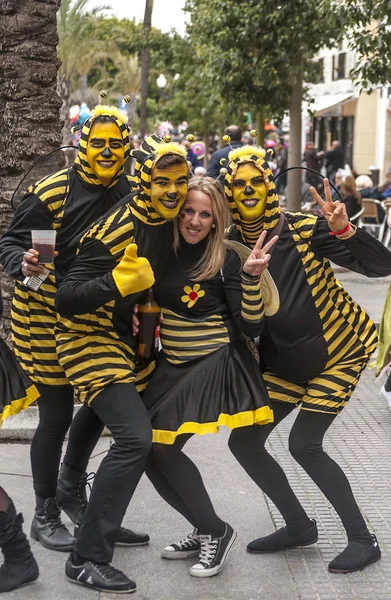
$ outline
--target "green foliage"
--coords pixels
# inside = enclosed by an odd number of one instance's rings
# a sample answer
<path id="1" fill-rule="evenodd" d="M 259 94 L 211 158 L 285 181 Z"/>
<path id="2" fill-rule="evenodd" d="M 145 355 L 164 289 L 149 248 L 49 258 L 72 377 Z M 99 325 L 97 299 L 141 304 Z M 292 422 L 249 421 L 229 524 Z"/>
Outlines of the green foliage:
<path id="1" fill-rule="evenodd" d="M 292 88 L 299 75 L 311 67 L 311 62 L 320 48 L 334 44 L 338 36 L 340 17 L 339 12 L 330 0 L 228 0 L 187 0 L 186 9 L 192 14 L 189 35 L 201 63 L 199 76 L 204 86 L 211 92 L 220 96 L 231 112 L 239 106 L 244 110 L 254 110 L 261 106 L 268 117 L 280 117 L 289 105 Z"/>
<path id="2" fill-rule="evenodd" d="M 346 0 L 343 4 L 339 6 L 340 13 L 347 26 L 346 34 L 349 42 L 349 49 L 356 51 L 356 63 L 350 75 L 360 89 L 369 90 L 375 86 L 388 84 L 391 80 L 391 4 L 389 0 Z"/>

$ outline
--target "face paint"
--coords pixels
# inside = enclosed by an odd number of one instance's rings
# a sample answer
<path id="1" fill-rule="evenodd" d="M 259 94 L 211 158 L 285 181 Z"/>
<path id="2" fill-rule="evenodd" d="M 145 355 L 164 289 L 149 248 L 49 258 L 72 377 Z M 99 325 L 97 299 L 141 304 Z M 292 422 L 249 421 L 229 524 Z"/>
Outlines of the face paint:
<path id="1" fill-rule="evenodd" d="M 152 169 L 151 188 L 151 203 L 155 210 L 165 219 L 172 219 L 177 216 L 186 198 L 188 183 L 188 170 L 185 163 L 179 163 L 160 170 L 157 166 Z"/>
<path id="2" fill-rule="evenodd" d="M 238 209 L 240 215 L 243 220 L 251 222 L 260 218 L 265 212 L 267 196 L 267 188 L 262 174 L 260 170 L 250 163 L 246 163 L 238 167 L 232 186 L 233 199 Z"/>
<path id="3" fill-rule="evenodd" d="M 87 144 L 87 160 L 92 170 L 104 186 L 108 186 L 124 163 L 124 142 L 119 128 L 115 123 L 105 122 L 96 122 L 92 126 Z"/>

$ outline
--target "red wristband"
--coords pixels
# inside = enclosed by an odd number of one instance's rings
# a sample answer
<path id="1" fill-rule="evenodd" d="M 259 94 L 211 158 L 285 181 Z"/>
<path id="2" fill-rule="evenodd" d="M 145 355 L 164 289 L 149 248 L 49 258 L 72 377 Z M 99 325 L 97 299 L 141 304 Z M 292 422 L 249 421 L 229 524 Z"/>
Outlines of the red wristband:
<path id="1" fill-rule="evenodd" d="M 350 223 L 348 223 L 348 225 L 344 228 L 342 230 L 335 232 L 331 231 L 330 230 L 329 235 L 343 235 L 343 234 L 348 232 L 350 228 Z"/>

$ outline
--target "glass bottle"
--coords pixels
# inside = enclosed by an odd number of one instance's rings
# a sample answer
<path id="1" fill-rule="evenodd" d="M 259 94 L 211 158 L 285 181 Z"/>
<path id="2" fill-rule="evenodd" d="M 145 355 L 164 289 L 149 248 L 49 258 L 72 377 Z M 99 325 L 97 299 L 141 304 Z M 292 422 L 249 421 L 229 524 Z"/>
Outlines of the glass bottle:
<path id="1" fill-rule="evenodd" d="M 161 310 L 153 296 L 153 290 L 149 289 L 145 304 L 140 304 L 138 308 L 139 329 L 138 338 L 137 359 L 140 361 L 145 361 L 154 359 L 159 350 L 160 332 L 160 320 Z"/>

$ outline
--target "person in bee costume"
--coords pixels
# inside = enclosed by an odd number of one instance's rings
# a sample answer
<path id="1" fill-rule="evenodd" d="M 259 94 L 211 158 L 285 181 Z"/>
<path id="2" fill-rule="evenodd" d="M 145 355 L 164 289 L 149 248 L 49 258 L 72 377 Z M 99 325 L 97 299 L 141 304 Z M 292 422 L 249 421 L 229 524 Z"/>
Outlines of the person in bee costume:
<path id="1" fill-rule="evenodd" d="M 152 443 L 151 422 L 135 386 L 135 340 L 132 330 L 132 312 L 138 293 L 149 289 L 164 271 L 169 260 L 173 239 L 172 219 L 177 216 L 186 197 L 189 175 L 185 149 L 180 145 L 152 136 L 145 140 L 141 148 L 131 152 L 136 160 L 136 175 L 140 188 L 123 201 L 120 206 L 93 225 L 82 238 L 75 262 L 57 291 L 56 308 L 60 315 L 56 327 L 57 349 L 59 360 L 69 380 L 76 388 L 84 404 L 80 411 L 90 413 L 110 430 L 114 441 L 97 472 L 87 507 L 82 519 L 75 547 L 66 564 L 66 575 L 71 581 L 101 590 L 128 593 L 136 589 L 136 584 L 110 564 L 114 549 L 114 537 L 143 471 Z M 140 390 L 144 382 L 139 379 Z"/>
<path id="2" fill-rule="evenodd" d="M 61 170 L 39 181 L 30 187 L 19 205 L 8 230 L 0 241 L 0 260 L 6 273 L 16 279 L 15 292 L 12 307 L 12 334 L 16 355 L 24 371 L 38 387 L 40 395 L 38 401 L 40 420 L 31 444 L 31 460 L 34 488 L 36 496 L 36 508 L 31 534 L 47 548 L 62 551 L 70 551 L 75 539 L 61 522 L 59 503 L 74 522 L 79 521 L 86 502 L 85 472 L 90 454 L 101 432 L 94 424 L 77 417 L 71 433 L 71 447 L 74 451 L 66 453 L 57 489 L 57 481 L 62 448 L 66 433 L 72 421 L 74 402 L 74 391 L 57 357 L 54 332 L 56 317 L 54 298 L 56 290 L 66 274 L 74 258 L 79 238 L 92 222 L 104 214 L 136 186 L 135 181 L 124 173 L 124 162 L 129 155 L 129 131 L 126 114 L 114 107 L 99 104 L 82 126 L 79 148 L 73 167 Z M 53 264 L 47 266 L 47 277 L 42 276 L 44 266 L 38 265 L 39 253 L 32 248 L 31 230 L 56 230 L 56 256 Z M 34 275 L 43 278 L 40 287 L 32 285 Z"/>
<path id="3" fill-rule="evenodd" d="M 22 528 L 23 520 L 22 514 L 17 514 L 14 504 L 4 489 L 0 485 L 0 548 L 4 557 L 4 561 L 0 568 L 0 593 L 10 591 L 22 585 L 33 582 L 38 578 L 39 572 L 38 566 Z M 23 371 L 5 342 L 0 337 L 0 428 L 3 421 L 25 409 L 38 398 L 39 392 Z M 3 313 L 3 306 L 2 293 L 0 288 L 0 319 Z"/>
<path id="4" fill-rule="evenodd" d="M 264 330 L 260 337 L 259 349 L 263 366 L 263 376 L 268 390 L 275 419 L 273 424 L 232 431 L 229 443 L 231 451 L 250 476 L 275 504 L 285 519 L 286 526 L 268 536 L 252 541 L 247 548 L 250 553 L 274 552 L 315 543 L 318 538 L 316 523 L 309 518 L 290 486 L 282 469 L 265 448 L 265 442 L 272 430 L 299 404 L 300 410 L 290 433 L 289 452 L 318 486 L 340 516 L 348 537 L 348 546 L 329 565 L 329 571 L 346 573 L 360 569 L 380 558 L 381 554 L 375 536 L 370 534 L 352 493 L 348 480 L 341 469 L 322 447 L 324 435 L 350 398 L 377 342 L 376 327 L 369 317 L 336 280 L 329 261 L 370 277 L 379 277 L 391 274 L 391 253 L 373 237 L 349 223 L 344 203 L 332 202 L 328 180 L 324 180 L 326 201 L 322 200 L 313 187 L 312 192 L 322 212 L 322 217 L 297 213 L 281 213 L 271 171 L 261 147 L 245 147 L 231 151 L 223 172 L 225 190 L 234 223 L 230 236 L 252 248 L 262 231 L 279 236 L 269 263 L 269 270 L 279 291 L 280 308 L 274 316 L 266 317 Z"/>

